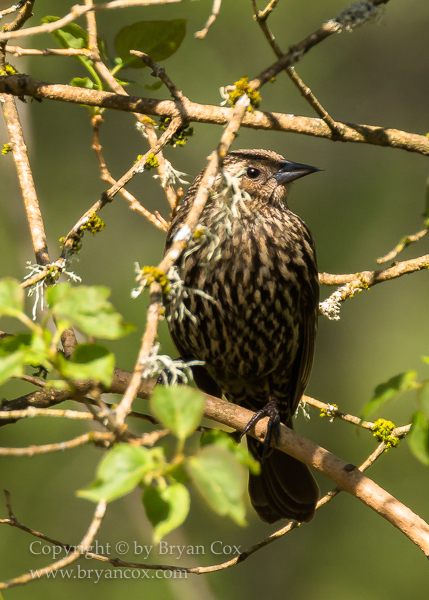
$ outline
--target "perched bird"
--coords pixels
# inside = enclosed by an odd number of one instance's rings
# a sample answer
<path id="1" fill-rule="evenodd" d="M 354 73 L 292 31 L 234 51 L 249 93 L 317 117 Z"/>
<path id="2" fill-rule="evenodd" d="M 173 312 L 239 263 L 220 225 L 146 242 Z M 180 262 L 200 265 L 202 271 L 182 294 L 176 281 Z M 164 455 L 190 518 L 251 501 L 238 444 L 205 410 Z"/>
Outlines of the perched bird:
<path id="1" fill-rule="evenodd" d="M 174 267 L 173 287 L 176 291 L 166 298 L 166 312 L 170 332 L 181 359 L 204 361 L 203 366 L 192 367 L 194 378 L 199 388 L 209 394 L 219 397 L 223 394 L 232 402 L 257 412 L 246 430 L 262 417 L 269 416 L 266 445 L 248 436 L 248 446 L 252 454 L 261 464 L 261 475 L 249 477 L 249 494 L 253 506 L 262 520 L 271 524 L 283 518 L 307 522 L 313 518 L 320 491 L 307 466 L 286 454 L 270 447 L 271 434 L 277 432 L 280 421 L 292 429 L 292 419 L 308 382 L 312 366 L 317 326 L 319 290 L 315 249 L 312 235 L 304 222 L 287 207 L 287 196 L 291 181 L 322 169 L 289 161 L 275 152 L 263 150 L 236 150 L 226 155 L 196 229 L 186 249 Z M 190 187 L 172 222 L 167 236 L 166 249 L 170 247 L 190 211 L 204 170 Z"/>

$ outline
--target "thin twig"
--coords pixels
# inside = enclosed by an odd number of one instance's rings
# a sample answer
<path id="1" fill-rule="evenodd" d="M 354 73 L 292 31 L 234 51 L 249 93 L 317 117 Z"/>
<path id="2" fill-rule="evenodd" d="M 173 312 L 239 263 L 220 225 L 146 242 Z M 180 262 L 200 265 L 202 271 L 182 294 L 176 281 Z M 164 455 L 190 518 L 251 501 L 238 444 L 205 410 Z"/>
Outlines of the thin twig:
<path id="1" fill-rule="evenodd" d="M 405 237 L 399 242 L 394 249 L 384 256 L 377 259 L 377 263 L 381 264 L 392 260 L 405 248 L 411 244 L 416 242 L 425 236 L 428 232 L 428 226 L 425 226 L 424 228 L 415 234 L 410 235 Z"/>
<path id="2" fill-rule="evenodd" d="M 287 67 L 285 70 L 296 87 L 304 98 L 321 118 L 324 120 L 333 133 L 332 139 L 341 139 L 341 132 L 336 121 L 332 118 L 316 97 L 311 90 L 303 81 L 296 72 L 294 67 Z"/>
<path id="3" fill-rule="evenodd" d="M 67 557 L 55 562 L 44 568 L 38 569 L 37 574 L 37 579 L 46 576 L 50 573 L 58 570 L 76 561 L 81 555 L 86 554 L 94 539 L 103 519 L 106 509 L 106 502 L 103 500 L 98 503 L 92 520 L 87 532 L 78 546 Z M 35 580 L 34 573 L 30 572 L 15 578 L 0 583 L 0 590 L 6 589 L 27 583 Z"/>
<path id="4" fill-rule="evenodd" d="M 147 319 L 145 331 L 143 335 L 138 357 L 131 380 L 123 397 L 116 411 L 116 419 L 118 426 L 122 426 L 128 414 L 130 413 L 132 404 L 136 396 L 142 380 L 142 374 L 145 368 L 145 363 L 150 354 L 157 335 L 158 325 L 160 317 L 163 311 L 161 286 L 155 282 L 151 286 L 151 302 L 147 311 Z"/>
<path id="5" fill-rule="evenodd" d="M 6 499 L 6 505 L 8 512 L 9 518 L 5 519 L 0 519 L 0 524 L 7 524 L 11 526 L 11 527 L 15 527 L 24 531 L 35 537 L 42 539 L 56 546 L 62 547 L 68 551 L 75 549 L 73 545 L 65 544 L 46 535 L 39 532 L 20 523 L 16 518 L 12 510 L 10 492 L 5 489 L 4 492 Z"/>
<path id="6" fill-rule="evenodd" d="M 19 0 L 13 5 L 1 11 L 0 12 L 0 19 L 1 19 L 5 16 L 14 12 L 21 9 L 24 5 L 26 0 Z"/>
<path id="7" fill-rule="evenodd" d="M 98 49 L 97 40 L 97 30 L 95 14 L 93 10 L 89 10 L 86 14 L 86 19 L 88 34 L 88 49 L 91 50 L 95 48 Z M 85 5 L 91 9 L 94 5 L 92 0 L 85 0 Z"/>
<path id="8" fill-rule="evenodd" d="M 329 417 L 337 417 L 345 421 L 369 430 L 373 430 L 374 426 L 374 422 L 365 421 L 354 415 L 347 413 L 342 412 L 337 406 L 325 403 L 305 395 L 301 398 L 303 402 L 320 410 Z"/>
<path id="9" fill-rule="evenodd" d="M 91 118 L 91 123 L 93 127 L 93 142 L 92 147 L 96 154 L 98 159 L 101 173 L 101 179 L 111 185 L 115 185 L 117 182 L 110 173 L 104 160 L 102 152 L 102 147 L 99 141 L 99 129 L 100 125 L 103 121 L 103 117 L 100 115 L 93 115 Z M 131 210 L 138 212 L 159 229 L 163 231 L 167 231 L 168 225 L 166 221 L 160 216 L 153 214 L 149 211 L 129 192 L 125 189 L 121 189 L 120 193 L 129 203 Z"/>
<path id="10" fill-rule="evenodd" d="M 250 88 L 254 90 L 258 89 L 275 77 L 284 69 L 295 64 L 312 48 L 332 35 L 341 32 L 344 28 L 349 30 L 354 26 L 347 21 L 342 23 L 341 14 L 335 18 L 328 21 L 317 30 L 297 44 L 290 47 L 288 52 L 263 71 L 249 83 Z M 387 4 L 390 0 L 372 0 L 371 4 L 375 7 L 383 4 Z"/>
<path id="11" fill-rule="evenodd" d="M 64 262 L 67 256 L 71 250 L 75 239 L 79 232 L 81 227 L 87 222 L 90 217 L 98 212 L 107 204 L 112 201 L 115 195 L 138 173 L 142 170 L 150 154 L 155 153 L 165 145 L 174 134 L 181 122 L 181 118 L 174 118 L 171 122 L 167 129 L 159 139 L 156 147 L 151 149 L 136 162 L 131 169 L 106 192 L 102 196 L 77 222 L 64 239 L 63 246 L 62 257 L 58 260 Z M 46 268 L 36 275 L 22 284 L 23 288 L 28 287 L 44 279 L 54 263 L 49 263 Z"/>
<path id="12" fill-rule="evenodd" d="M 11 46 L 7 45 L 5 51 L 17 57 L 26 56 L 86 56 L 91 57 L 91 51 L 85 48 L 79 49 L 68 48 L 66 49 L 53 49 L 49 48 L 45 49 L 25 48 L 18 46 Z"/>
<path id="13" fill-rule="evenodd" d="M 325 273 L 319 273 L 319 283 L 325 285 L 342 285 L 335 292 L 319 305 L 319 312 L 331 319 L 337 320 L 341 303 L 364 290 L 368 290 L 373 286 L 382 282 L 392 280 L 407 274 L 429 269 L 429 254 L 417 258 L 397 263 L 391 267 L 374 271 L 364 271 L 356 274 L 336 275 Z"/>
<path id="14" fill-rule="evenodd" d="M 76 420 L 92 420 L 93 416 L 89 413 L 80 411 L 76 411 L 68 409 L 60 410 L 61 409 L 38 408 L 31 406 L 22 410 L 0 411 L 1 419 L 17 419 L 42 417 L 62 418 Z"/>
<path id="15" fill-rule="evenodd" d="M 99 445 L 107 446 L 114 441 L 114 434 L 110 433 L 111 432 L 104 433 L 96 431 L 91 431 L 69 440 L 56 443 L 17 448 L 13 447 L 0 447 L 0 456 L 27 456 L 31 457 L 37 455 L 73 449 L 80 446 L 93 443 Z"/>
<path id="16" fill-rule="evenodd" d="M 43 388 L 47 386 L 47 382 L 35 377 L 23 374 L 19 376 L 15 376 L 14 378 L 30 383 L 33 385 Z"/>
<path id="17" fill-rule="evenodd" d="M 6 94 L 0 94 L 0 102 L 3 112 L 9 137 L 21 191 L 23 198 L 35 256 L 38 264 L 45 265 L 49 263 L 49 259 L 46 236 L 42 216 L 39 205 L 27 152 L 27 148 L 25 144 L 17 110 L 13 96 Z"/>
<path id="18" fill-rule="evenodd" d="M 158 166 L 157 169 L 160 180 L 161 186 L 171 207 L 173 207 L 176 201 L 176 193 L 168 178 L 167 169 L 167 162 L 161 150 L 158 150 L 157 155 Z M 94 61 L 95 68 L 98 72 L 115 93 L 128 96 L 126 91 L 115 78 L 101 59 L 97 46 Z M 144 133 L 147 139 L 152 150 L 157 146 L 158 139 L 153 121 L 145 115 L 134 113 L 135 117 L 143 127 Z M 136 206 L 134 203 L 134 211 Z"/>
<path id="19" fill-rule="evenodd" d="M 280 1 L 278 0 L 272 0 L 267 4 L 266 8 L 261 11 L 258 11 L 258 16 L 260 20 L 265 21 L 274 9 L 278 3 Z"/>
<path id="20" fill-rule="evenodd" d="M 152 69 L 152 75 L 159 78 L 169 91 L 172 97 L 179 102 L 183 104 L 189 101 L 184 95 L 182 91 L 177 88 L 177 87 L 168 75 L 164 67 L 161 66 L 154 62 L 152 58 L 147 54 L 141 51 L 130 50 L 130 54 L 134 55 L 141 59 L 142 61 Z"/>
<path id="21" fill-rule="evenodd" d="M 293 66 L 285 67 L 286 73 L 305 99 L 315 111 L 326 123 L 334 134 L 339 137 L 340 133 L 337 124 L 323 107 L 314 95 L 309 87 L 305 85 L 303 81 L 296 72 Z M 274 9 L 278 1 L 274 0 L 262 11 L 258 10 L 255 0 L 252 0 L 254 11 L 254 16 L 271 47 L 278 58 L 280 58 L 284 55 L 273 34 L 269 28 L 266 21 L 269 15 Z"/>
<path id="22" fill-rule="evenodd" d="M 204 39 L 213 23 L 214 23 L 219 13 L 221 6 L 222 0 L 214 0 L 213 3 L 212 11 L 203 29 L 199 31 L 195 32 L 194 37 L 198 39 Z"/>
<path id="23" fill-rule="evenodd" d="M 301 400 L 306 404 L 313 406 L 321 411 L 321 416 L 326 416 L 331 419 L 338 418 L 345 421 L 366 429 L 373 431 L 375 426 L 373 422 L 366 421 L 354 415 L 342 412 L 337 406 L 325 403 L 313 398 L 304 395 Z M 390 435 L 393 437 L 403 438 L 408 434 L 411 428 L 411 424 L 410 424 L 394 428 Z"/>
<path id="24" fill-rule="evenodd" d="M 6 34 L 0 33 L 0 41 L 6 39 L 23 37 L 47 33 L 51 33 L 74 21 L 83 15 L 90 11 L 104 11 L 114 9 L 119 9 L 140 6 L 150 6 L 156 4 L 169 4 L 182 2 L 182 0 L 112 0 L 111 2 L 107 2 L 90 6 L 75 5 L 67 15 L 57 21 L 38 26 L 33 27 L 20 31 L 16 31 L 10 34 Z"/>

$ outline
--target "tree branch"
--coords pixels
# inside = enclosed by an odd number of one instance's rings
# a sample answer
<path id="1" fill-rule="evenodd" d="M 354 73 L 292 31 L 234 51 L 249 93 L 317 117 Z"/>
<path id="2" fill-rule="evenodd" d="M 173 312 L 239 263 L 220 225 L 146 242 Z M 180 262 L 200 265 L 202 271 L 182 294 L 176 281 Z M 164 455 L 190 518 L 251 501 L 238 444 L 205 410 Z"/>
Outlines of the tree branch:
<path id="1" fill-rule="evenodd" d="M 13 96 L 6 94 L 0 94 L 0 102 L 5 120 L 20 187 L 23 198 L 35 256 L 38 264 L 45 265 L 49 263 L 49 259 L 46 236 L 42 217 L 29 161 L 17 110 Z"/>
<path id="2" fill-rule="evenodd" d="M 33 97 L 73 103 L 157 116 L 181 116 L 180 103 L 170 100 L 159 100 L 134 96 L 126 96 L 113 93 L 74 87 L 62 84 L 51 84 L 40 81 L 26 75 L 0 76 L 0 92 L 21 96 L 28 95 Z M 429 140 L 426 136 L 406 132 L 391 128 L 358 124 L 336 122 L 342 142 L 363 143 L 405 150 L 429 156 Z M 328 125 L 318 118 L 302 117 L 278 113 L 255 111 L 246 113 L 241 126 L 255 129 L 290 132 L 332 140 L 336 139 Z M 232 117 L 233 108 L 199 104 L 189 101 L 186 106 L 186 121 L 191 122 L 199 122 L 209 124 L 226 125 Z"/>
<path id="3" fill-rule="evenodd" d="M 297 433 L 282 425 L 277 442 L 272 442 L 273 446 L 312 467 L 336 483 L 338 487 L 354 496 L 396 527 L 424 552 L 429 558 L 429 525 L 422 519 L 371 480 L 363 475 L 355 466 L 349 464 Z M 248 410 L 231 403 L 206 395 L 206 403 L 205 416 L 210 419 L 242 432 L 254 413 Z M 131 373 L 120 371 L 115 377 L 114 385 L 107 392 L 122 393 L 127 389 L 132 377 Z M 266 430 L 266 419 L 262 419 L 248 434 L 263 442 Z M 153 379 L 150 383 L 144 381 L 136 395 L 147 399 L 155 383 Z M 39 394 L 39 407 L 42 401 L 49 405 L 45 395 L 48 390 L 40 390 L 33 395 L 32 405 L 36 407 L 36 394 Z M 23 399 L 17 399 L 21 401 L 21 406 L 16 406 L 17 400 L 10 402 L 3 406 L 4 410 L 27 408 L 30 404 L 23 406 Z M 66 392 L 50 390 L 57 401 L 67 400 Z M 67 398 L 71 397 L 70 391 Z"/>
<path id="4" fill-rule="evenodd" d="M 355 274 L 351 274 L 337 275 L 325 273 L 319 273 L 319 282 L 324 285 L 342 285 L 336 291 L 319 305 L 319 313 L 322 314 L 332 320 L 338 320 L 340 307 L 342 302 L 360 292 L 382 282 L 387 281 L 409 274 L 419 271 L 429 269 L 429 254 L 417 258 L 405 261 L 399 262 L 388 268 L 371 271 L 365 271 Z"/>

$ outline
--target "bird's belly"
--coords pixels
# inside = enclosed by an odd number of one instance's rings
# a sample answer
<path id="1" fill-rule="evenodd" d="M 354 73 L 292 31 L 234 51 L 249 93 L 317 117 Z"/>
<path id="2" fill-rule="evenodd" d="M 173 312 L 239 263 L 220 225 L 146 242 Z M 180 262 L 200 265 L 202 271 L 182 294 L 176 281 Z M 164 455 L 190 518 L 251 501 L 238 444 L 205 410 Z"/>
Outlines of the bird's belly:
<path id="1" fill-rule="evenodd" d="M 227 271 L 221 281 L 218 272 L 193 271 L 193 278 L 184 276 L 188 297 L 184 302 L 187 310 L 179 317 L 167 309 L 170 330 L 181 352 L 187 356 L 204 361 L 207 369 L 223 390 L 236 396 L 239 388 L 252 388 L 253 394 L 257 385 L 267 386 L 267 377 L 281 367 L 286 374 L 295 358 L 298 346 L 300 321 L 295 292 L 285 281 L 267 280 L 258 283 L 244 274 L 240 277 Z M 203 295 L 194 290 L 203 291 Z"/>

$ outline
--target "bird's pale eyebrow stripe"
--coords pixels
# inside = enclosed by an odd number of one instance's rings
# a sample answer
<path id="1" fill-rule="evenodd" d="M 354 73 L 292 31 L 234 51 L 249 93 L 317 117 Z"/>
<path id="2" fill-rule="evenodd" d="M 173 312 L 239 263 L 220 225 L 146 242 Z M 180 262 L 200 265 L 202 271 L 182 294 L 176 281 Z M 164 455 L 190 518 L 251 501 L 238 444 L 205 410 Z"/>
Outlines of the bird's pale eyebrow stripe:
<path id="1" fill-rule="evenodd" d="M 263 155 L 255 154 L 251 154 L 236 152 L 238 153 L 232 152 L 228 154 L 234 158 L 240 158 L 247 161 L 251 162 L 255 161 L 256 162 L 260 161 L 261 162 L 273 162 L 272 160 L 267 157 Z"/>

